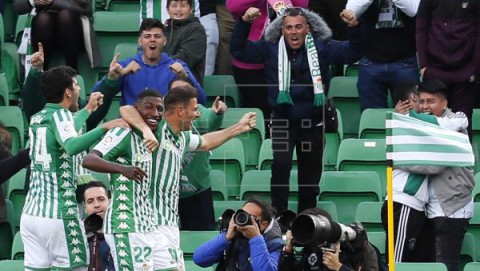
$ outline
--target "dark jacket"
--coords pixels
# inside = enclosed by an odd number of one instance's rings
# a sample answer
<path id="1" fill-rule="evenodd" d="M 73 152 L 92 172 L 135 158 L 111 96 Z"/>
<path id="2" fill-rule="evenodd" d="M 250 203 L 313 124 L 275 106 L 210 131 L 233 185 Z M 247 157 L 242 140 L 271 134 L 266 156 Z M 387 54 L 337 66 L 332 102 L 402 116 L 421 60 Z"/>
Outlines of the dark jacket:
<path id="1" fill-rule="evenodd" d="M 286 44 L 287 51 L 291 64 L 291 81 L 290 94 L 293 101 L 293 105 L 276 104 L 279 91 L 278 84 L 278 42 L 281 36 L 281 29 L 284 17 L 279 17 L 268 26 L 265 35 L 265 39 L 253 42 L 247 40 L 251 25 L 241 20 L 237 23 L 231 40 L 230 49 L 232 56 L 241 61 L 251 63 L 264 63 L 265 69 L 266 81 L 268 85 L 268 101 L 273 111 L 273 118 L 289 119 L 294 126 L 300 126 L 304 119 L 311 120 L 312 124 L 316 124 L 322 121 L 321 109 L 314 106 L 314 99 L 313 86 L 305 46 L 298 50 L 293 50 Z M 312 12 L 307 12 L 307 17 L 313 37 L 319 58 L 322 80 L 327 91 L 330 79 L 329 64 L 351 64 L 359 60 L 362 55 L 362 51 L 360 39 L 360 32 L 358 26 L 348 30 L 350 41 L 341 42 L 330 39 L 331 31 L 321 17 Z"/>
<path id="2" fill-rule="evenodd" d="M 198 18 L 195 17 L 184 20 L 176 20 L 168 19 L 165 25 L 165 33 L 167 37 L 167 42 L 164 48 L 164 52 L 174 59 L 179 59 L 185 62 L 188 66 L 199 83 L 203 86 L 203 80 L 205 69 L 205 64 L 207 41 L 206 33 L 204 28 Z"/>
<path id="3" fill-rule="evenodd" d="M 225 238 L 225 233 L 221 233 L 220 235 L 198 247 L 194 253 L 194 262 L 201 267 L 208 267 L 220 262 L 226 250 L 231 251 L 235 249 L 228 249 L 236 242 L 237 255 L 234 262 L 228 261 L 232 259 L 227 251 L 226 264 L 229 267 L 231 262 L 235 267 L 235 269 L 227 267 L 226 270 L 231 271 L 237 270 L 242 271 L 277 271 L 281 249 L 283 248 L 284 242 L 283 243 L 280 227 L 275 219 L 272 221 L 265 231 L 264 234 L 248 239 L 238 237 L 229 242 Z"/>
<path id="4" fill-rule="evenodd" d="M 55 0 L 47 7 L 37 7 L 36 11 L 38 12 L 67 9 L 79 15 L 81 20 L 85 49 L 91 63 L 91 68 L 101 66 L 102 59 L 96 35 L 93 26 L 93 15 L 91 2 L 88 0 Z M 14 0 L 14 8 L 17 14 L 25 14 L 30 12 L 34 7 L 31 6 L 29 0 Z"/>
<path id="5" fill-rule="evenodd" d="M 104 235 L 100 233 L 96 233 L 91 235 L 88 239 L 90 258 L 90 263 L 88 269 L 90 271 L 104 271 L 106 270 L 111 271 L 115 271 L 114 263 L 110 253 L 110 248 L 105 240 Z"/>
<path id="6" fill-rule="evenodd" d="M 479 75 L 480 67 L 480 1 L 476 0 L 421 0 L 417 14 L 416 41 L 420 68 L 427 67 L 423 76 L 427 79 L 439 79 L 448 83 L 468 82 L 472 75 Z"/>

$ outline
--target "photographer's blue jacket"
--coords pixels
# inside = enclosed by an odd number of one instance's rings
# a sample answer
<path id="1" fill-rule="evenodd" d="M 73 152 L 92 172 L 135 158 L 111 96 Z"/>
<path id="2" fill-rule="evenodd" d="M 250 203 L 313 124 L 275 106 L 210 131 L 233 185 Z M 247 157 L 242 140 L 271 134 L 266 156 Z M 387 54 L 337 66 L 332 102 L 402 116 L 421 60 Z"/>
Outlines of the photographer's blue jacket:
<path id="1" fill-rule="evenodd" d="M 239 240 L 240 242 L 239 252 L 236 261 L 236 265 L 239 271 L 277 271 L 281 252 L 284 245 L 281 235 L 280 228 L 275 220 L 272 221 L 272 226 L 267 228 L 264 234 L 249 239 Z M 208 267 L 220 261 L 224 255 L 224 252 L 232 242 L 225 239 L 225 232 L 198 247 L 195 251 L 193 257 L 195 264 L 196 264 L 202 267 Z"/>

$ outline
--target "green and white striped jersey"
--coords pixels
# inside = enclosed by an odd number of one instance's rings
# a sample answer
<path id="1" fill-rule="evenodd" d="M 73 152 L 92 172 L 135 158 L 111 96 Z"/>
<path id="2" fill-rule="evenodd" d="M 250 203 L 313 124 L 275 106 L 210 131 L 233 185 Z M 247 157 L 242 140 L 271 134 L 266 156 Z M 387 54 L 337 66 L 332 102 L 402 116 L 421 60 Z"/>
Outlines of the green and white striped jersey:
<path id="1" fill-rule="evenodd" d="M 154 171 L 153 173 L 151 194 L 153 201 L 155 211 L 158 217 L 157 225 L 178 226 L 178 216 L 179 184 L 181 173 L 182 160 L 185 151 L 192 151 L 198 149 L 201 144 L 201 136 L 193 134 L 190 132 L 183 132 L 178 135 L 174 134 L 168 126 L 164 119 L 160 123 L 156 133 L 156 137 L 159 142 L 159 148 L 153 153 L 154 157 L 153 166 Z"/>
<path id="2" fill-rule="evenodd" d="M 124 165 L 137 166 L 146 172 L 148 177 L 140 183 L 131 180 L 120 174 L 111 174 L 112 186 L 112 199 L 106 212 L 104 226 L 104 233 L 112 234 L 115 233 L 129 233 L 133 232 L 142 233 L 149 232 L 153 230 L 156 224 L 156 218 L 149 192 L 151 183 L 152 159 L 152 153 L 148 151 L 143 142 L 141 135 L 135 130 L 119 128 L 114 128 L 107 132 L 105 136 L 93 149 L 102 153 L 104 159 Z"/>
<path id="3" fill-rule="evenodd" d="M 143 19 L 148 18 L 154 18 L 159 20 L 163 23 L 170 18 L 167 8 L 167 0 L 141 0 L 140 5 L 141 3 L 140 18 L 140 24 Z M 198 0 L 193 0 L 192 2 L 194 7 L 193 14 L 196 17 L 200 18 L 200 8 Z"/>
<path id="4" fill-rule="evenodd" d="M 75 192 L 77 185 L 75 178 L 76 170 L 76 166 L 73 157 L 68 155 L 63 147 L 67 140 L 78 135 L 74 125 L 72 113 L 57 104 L 47 104 L 45 108 L 31 118 L 29 133 L 30 143 L 31 174 L 30 181 L 30 188 L 27 195 L 23 213 L 35 216 L 58 219 L 78 218 L 78 210 L 75 196 Z"/>

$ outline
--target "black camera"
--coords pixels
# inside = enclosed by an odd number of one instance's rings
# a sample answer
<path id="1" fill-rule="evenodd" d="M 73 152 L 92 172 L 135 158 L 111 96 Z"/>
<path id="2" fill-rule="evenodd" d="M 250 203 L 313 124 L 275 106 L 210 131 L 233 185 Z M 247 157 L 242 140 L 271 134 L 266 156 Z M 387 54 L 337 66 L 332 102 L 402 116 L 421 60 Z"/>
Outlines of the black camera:
<path id="1" fill-rule="evenodd" d="M 103 219 L 95 213 L 94 213 L 90 215 L 84 220 L 84 224 L 87 237 L 89 237 L 97 233 L 101 230 L 103 223 Z"/>
<path id="2" fill-rule="evenodd" d="M 320 244 L 342 242 L 347 242 L 355 240 L 357 234 L 356 230 L 348 226 L 338 223 L 332 221 L 325 216 L 319 215 L 302 214 L 297 216 L 292 222 L 292 235 L 296 243 L 301 246 L 316 244 Z"/>
<path id="3" fill-rule="evenodd" d="M 235 224 L 239 226 L 243 226 L 252 225 L 251 219 L 251 215 L 242 209 L 238 209 L 240 210 L 237 210 L 233 216 L 233 217 Z"/>
<path id="4" fill-rule="evenodd" d="M 228 229 L 230 220 L 235 213 L 235 211 L 231 209 L 226 209 L 218 220 L 218 225 L 220 232 L 226 232 Z"/>

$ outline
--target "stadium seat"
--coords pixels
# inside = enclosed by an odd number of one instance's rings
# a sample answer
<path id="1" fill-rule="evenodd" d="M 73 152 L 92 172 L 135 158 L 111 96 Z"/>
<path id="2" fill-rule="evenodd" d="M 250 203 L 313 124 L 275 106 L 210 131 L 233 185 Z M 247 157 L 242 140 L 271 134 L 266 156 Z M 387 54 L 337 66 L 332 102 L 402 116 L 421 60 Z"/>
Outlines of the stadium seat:
<path id="1" fill-rule="evenodd" d="M 138 13 L 139 15 L 140 9 L 140 2 L 138 1 L 124 0 L 111 0 L 107 1 L 107 11 L 118 12 L 131 12 L 133 11 Z"/>
<path id="2" fill-rule="evenodd" d="M 447 271 L 447 266 L 442 263 L 395 263 L 395 270 L 398 271 L 426 271 L 424 270 L 433 271 Z"/>
<path id="3" fill-rule="evenodd" d="M 477 258 L 476 259 L 477 254 L 475 244 L 475 240 L 474 236 L 470 233 L 466 232 L 464 238 L 462 245 L 461 254 L 460 265 L 459 270 L 463 270 L 463 267 L 469 262 L 475 262 Z"/>
<path id="4" fill-rule="evenodd" d="M 77 74 L 76 79 L 77 79 L 77 83 L 80 88 L 80 94 L 79 98 L 87 102 L 89 102 L 85 99 L 87 99 L 87 95 L 86 95 L 88 91 L 85 87 L 85 82 L 83 77 L 79 74 Z"/>
<path id="5" fill-rule="evenodd" d="M 183 251 L 185 260 L 193 260 L 193 254 L 196 248 L 218 235 L 220 233 L 217 231 L 180 231 L 180 247 Z"/>
<path id="6" fill-rule="evenodd" d="M 386 260 L 387 255 L 386 254 L 386 236 L 385 232 L 367 232 L 367 234 L 369 242 L 377 248 L 379 248 L 378 249 L 383 260 Z"/>
<path id="7" fill-rule="evenodd" d="M 336 133 L 325 133 L 325 147 L 323 157 L 323 165 L 325 171 L 331 171 L 336 170 L 336 165 L 338 153 L 338 150 L 340 143 L 343 139 L 343 122 L 341 114 L 337 108 L 338 125 L 338 129 Z"/>
<path id="8" fill-rule="evenodd" d="M 472 192 L 472 196 L 474 200 L 474 202 L 480 202 L 480 172 L 476 174 L 475 175 L 474 177 L 475 181 L 475 185 Z"/>
<path id="9" fill-rule="evenodd" d="M 119 54 L 120 54 L 120 60 L 123 60 L 136 55 L 139 49 L 138 43 L 120 43 L 115 46 L 114 55 Z"/>
<path id="10" fill-rule="evenodd" d="M 11 252 L 11 259 L 14 260 L 23 260 L 24 258 L 24 246 L 20 233 L 21 232 L 17 232 L 14 237 Z"/>
<path id="11" fill-rule="evenodd" d="M 3 22 L 4 24 L 4 33 L 5 39 L 1 41 L 12 42 L 14 39 L 15 29 L 16 25 L 16 21 L 18 16 L 13 6 L 13 0 L 4 0 Z"/>
<path id="12" fill-rule="evenodd" d="M 1 46 L 1 59 L 0 72 L 5 74 L 9 92 L 10 100 L 16 100 L 19 98 L 20 86 L 21 69 L 20 64 L 20 59 L 19 55 L 17 51 L 18 49 L 16 45 L 12 43 L 3 43 Z"/>
<path id="13" fill-rule="evenodd" d="M 386 154 L 385 139 L 344 139 L 341 143 L 339 147 L 337 162 L 337 170 L 342 171 L 373 171 L 377 172 L 380 178 L 382 195 L 386 196 Z"/>
<path id="14" fill-rule="evenodd" d="M 185 260 L 185 270 L 192 271 L 213 271 L 215 270 L 213 266 L 205 268 L 203 268 L 197 265 L 192 261 L 194 260 Z"/>
<path id="15" fill-rule="evenodd" d="M 22 260 L 3 260 L 1 261 L 0 262 L 0 270 L 9 271 L 24 271 L 24 261 Z"/>
<path id="16" fill-rule="evenodd" d="M 8 196 L 13 205 L 14 213 L 14 223 L 15 231 L 18 231 L 20 228 L 20 219 L 25 202 L 26 194 L 24 189 L 26 177 L 26 169 L 24 168 L 17 173 L 9 179 Z"/>
<path id="17" fill-rule="evenodd" d="M 386 111 L 392 111 L 392 109 L 365 109 L 361 115 L 359 127 L 359 138 L 366 139 L 385 139 L 386 135 L 385 127 Z"/>
<path id="18" fill-rule="evenodd" d="M 0 106 L 8 106 L 10 98 L 9 97 L 9 91 L 6 77 L 5 73 L 0 73 Z"/>
<path id="19" fill-rule="evenodd" d="M 328 172 L 323 172 L 320 183 L 320 190 L 319 201 L 330 201 L 334 202 L 337 208 L 339 220 L 338 221 L 345 224 L 349 224 L 354 221 L 357 205 L 361 202 L 378 202 L 382 197 L 380 181 L 377 174 L 375 172 L 363 171 L 354 171 L 344 172 L 326 171 Z"/>
<path id="20" fill-rule="evenodd" d="M 241 140 L 237 138 L 232 138 L 224 144 L 212 151 L 212 155 L 210 157 L 210 164 L 213 169 L 220 170 L 224 171 L 226 176 L 229 199 L 237 199 L 239 196 L 240 188 L 240 184 L 243 174 L 245 170 L 245 157 L 243 145 Z"/>
<path id="21" fill-rule="evenodd" d="M 25 126 L 23 113 L 19 106 L 0 106 L 0 121 L 2 121 L 7 128 L 11 134 L 12 138 L 12 154 L 17 154 L 19 150 L 23 149 L 25 145 L 24 140 L 24 134 Z"/>
<path id="22" fill-rule="evenodd" d="M 477 260 L 480 260 L 480 202 L 474 202 L 474 209 L 473 216 L 470 220 L 468 225 L 467 232 L 473 235 L 474 236 L 476 251 L 477 252 L 476 257 Z"/>
<path id="23" fill-rule="evenodd" d="M 224 212 L 225 210 L 230 209 L 231 209 L 235 211 L 243 207 L 244 201 L 233 200 L 229 200 L 227 201 L 215 201 L 213 202 L 214 206 L 214 209 L 215 219 L 218 220 Z"/>
<path id="24" fill-rule="evenodd" d="M 331 216 L 333 220 L 334 221 L 338 221 L 338 216 L 336 207 L 335 203 L 328 201 L 318 201 L 316 207 L 322 209 L 326 210 Z M 298 201 L 295 200 L 295 201 L 290 200 L 288 203 L 288 209 L 296 213 L 298 213 Z"/>
<path id="25" fill-rule="evenodd" d="M 361 112 L 359 102 L 357 87 L 356 88 L 357 78 L 355 77 L 346 77 L 335 77 L 331 79 L 328 95 L 333 101 L 337 109 L 341 112 L 343 120 L 344 134 L 344 138 L 357 138 L 359 124 Z"/>
<path id="26" fill-rule="evenodd" d="M 117 12 L 111 11 L 107 12 L 103 11 L 94 12 L 94 26 L 103 60 L 102 67 L 109 67 L 111 60 L 112 62 L 114 50 L 117 44 L 122 43 L 133 43 L 137 42 L 139 33 L 140 20 L 138 12 Z"/>
<path id="27" fill-rule="evenodd" d="M 368 233 L 375 232 L 384 232 L 384 229 L 382 225 L 381 216 L 381 209 L 384 202 L 360 202 L 357 206 L 357 208 L 355 217 L 355 221 L 361 221 Z"/>
<path id="28" fill-rule="evenodd" d="M 209 75 L 204 77 L 204 84 L 203 82 L 204 89 L 207 95 L 207 104 L 204 106 L 210 106 L 218 95 L 226 104 L 229 108 L 240 107 L 240 95 L 238 87 L 232 75 Z"/>
<path id="29" fill-rule="evenodd" d="M 261 146 L 259 153 L 258 164 L 258 168 L 261 170 L 271 170 L 271 168 L 273 163 L 273 159 L 272 140 L 269 138 L 264 140 Z M 295 149 L 293 152 L 293 157 L 292 170 L 297 169 L 297 157 Z"/>
<path id="30" fill-rule="evenodd" d="M 271 201 L 270 194 L 270 188 L 271 170 L 249 170 L 244 173 L 241 183 L 240 190 L 240 200 L 246 200 L 249 196 L 253 195 L 257 195 L 263 199 L 269 202 Z M 290 176 L 290 186 L 289 200 L 298 200 L 298 184 L 297 171 L 292 169 Z"/>
<path id="31" fill-rule="evenodd" d="M 220 200 L 228 200 L 228 192 L 225 174 L 223 171 L 219 170 L 211 170 L 210 173 L 213 201 Z"/>
<path id="32" fill-rule="evenodd" d="M 480 262 L 470 262 L 468 263 L 464 266 L 464 267 L 463 271 L 476 271 L 480 270 Z"/>
<path id="33" fill-rule="evenodd" d="M 257 108 L 229 108 L 224 114 L 224 118 L 220 129 L 226 128 L 237 123 L 243 116 L 245 114 L 249 112 L 256 112 L 256 124 L 255 128 L 250 131 L 241 134 L 235 137 L 242 141 L 244 149 L 245 155 L 245 164 L 247 169 L 252 169 L 257 167 L 258 163 L 260 147 L 265 138 L 265 122 L 263 114 L 261 110 Z"/>
<path id="34" fill-rule="evenodd" d="M 344 72 L 345 76 L 356 77 L 358 77 L 359 69 L 359 64 L 357 63 L 353 64 L 347 65 L 346 64 Z"/>

